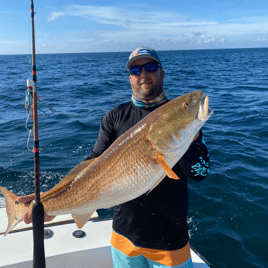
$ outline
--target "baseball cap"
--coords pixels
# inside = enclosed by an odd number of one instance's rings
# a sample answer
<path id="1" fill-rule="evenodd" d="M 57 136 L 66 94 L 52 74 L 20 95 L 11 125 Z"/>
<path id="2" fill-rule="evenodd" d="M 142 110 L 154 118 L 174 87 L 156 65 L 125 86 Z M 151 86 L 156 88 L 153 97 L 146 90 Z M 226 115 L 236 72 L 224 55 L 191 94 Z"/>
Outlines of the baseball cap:
<path id="1" fill-rule="evenodd" d="M 129 61 L 128 61 L 126 66 L 129 70 L 133 62 L 140 58 L 150 58 L 156 61 L 161 65 L 160 59 L 159 58 L 155 50 L 149 47 L 143 46 L 140 47 L 136 49 L 131 53 L 129 57 Z"/>

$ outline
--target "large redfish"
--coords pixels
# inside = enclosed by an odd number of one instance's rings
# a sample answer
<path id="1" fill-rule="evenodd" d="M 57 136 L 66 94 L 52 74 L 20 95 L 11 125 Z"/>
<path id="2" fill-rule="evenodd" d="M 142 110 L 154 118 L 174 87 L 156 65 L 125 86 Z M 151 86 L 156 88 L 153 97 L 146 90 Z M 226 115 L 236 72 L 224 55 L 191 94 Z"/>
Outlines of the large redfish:
<path id="1" fill-rule="evenodd" d="M 71 214 L 79 229 L 83 227 L 96 209 L 107 208 L 132 200 L 154 188 L 161 182 L 166 175 L 173 179 L 179 179 L 171 169 L 184 154 L 187 150 L 196 134 L 213 113 L 208 107 L 208 97 L 201 91 L 197 91 L 175 98 L 158 108 L 121 136 L 99 157 L 93 160 L 83 161 L 71 170 L 62 181 L 41 196 L 41 201 L 47 214 L 50 215 Z M 32 208 L 33 201 L 26 204 L 18 203 L 16 195 L 1 187 L 0 188 L 6 200 L 6 207 L 8 218 L 8 227 L 4 235 L 9 233 L 23 218 L 24 213 Z"/>

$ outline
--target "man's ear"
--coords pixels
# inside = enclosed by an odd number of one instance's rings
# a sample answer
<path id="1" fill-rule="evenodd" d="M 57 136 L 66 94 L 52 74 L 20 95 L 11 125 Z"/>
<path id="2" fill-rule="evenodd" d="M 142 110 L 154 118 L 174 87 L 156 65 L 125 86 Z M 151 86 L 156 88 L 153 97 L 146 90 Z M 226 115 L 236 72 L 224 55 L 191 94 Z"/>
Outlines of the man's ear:
<path id="1" fill-rule="evenodd" d="M 161 69 L 161 74 L 163 79 L 164 79 L 165 71 Z"/>

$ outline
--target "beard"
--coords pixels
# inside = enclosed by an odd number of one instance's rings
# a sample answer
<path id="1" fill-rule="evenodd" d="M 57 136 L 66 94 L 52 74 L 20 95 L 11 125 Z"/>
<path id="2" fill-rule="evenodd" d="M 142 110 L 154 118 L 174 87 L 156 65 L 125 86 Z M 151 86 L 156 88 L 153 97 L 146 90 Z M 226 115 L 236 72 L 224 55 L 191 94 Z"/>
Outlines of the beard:
<path id="1" fill-rule="evenodd" d="M 163 80 L 161 76 L 160 79 L 157 80 L 155 84 L 151 81 L 145 81 L 139 84 L 134 84 L 136 85 L 131 84 L 132 90 L 135 97 L 141 100 L 143 100 L 147 101 L 152 100 L 158 96 L 163 92 Z"/>

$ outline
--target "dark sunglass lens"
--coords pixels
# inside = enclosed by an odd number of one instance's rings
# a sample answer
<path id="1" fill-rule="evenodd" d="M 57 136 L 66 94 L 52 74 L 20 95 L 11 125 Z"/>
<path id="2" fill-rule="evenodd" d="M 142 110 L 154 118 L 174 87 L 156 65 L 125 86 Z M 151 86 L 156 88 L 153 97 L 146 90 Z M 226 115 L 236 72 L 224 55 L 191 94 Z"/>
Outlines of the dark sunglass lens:
<path id="1" fill-rule="evenodd" d="M 135 66 L 130 68 L 130 73 L 133 75 L 139 75 L 141 72 L 142 66 Z"/>
<path id="2" fill-rule="evenodd" d="M 158 65 L 154 63 L 147 63 L 149 64 L 145 64 L 144 67 L 147 72 L 153 72 L 157 71 L 158 67 Z"/>
<path id="3" fill-rule="evenodd" d="M 148 72 L 156 72 L 158 69 L 158 64 L 156 63 L 146 63 L 148 64 L 134 66 L 130 68 L 130 71 L 131 75 L 138 75 L 142 72 L 142 68 L 144 67 L 147 73 Z"/>

